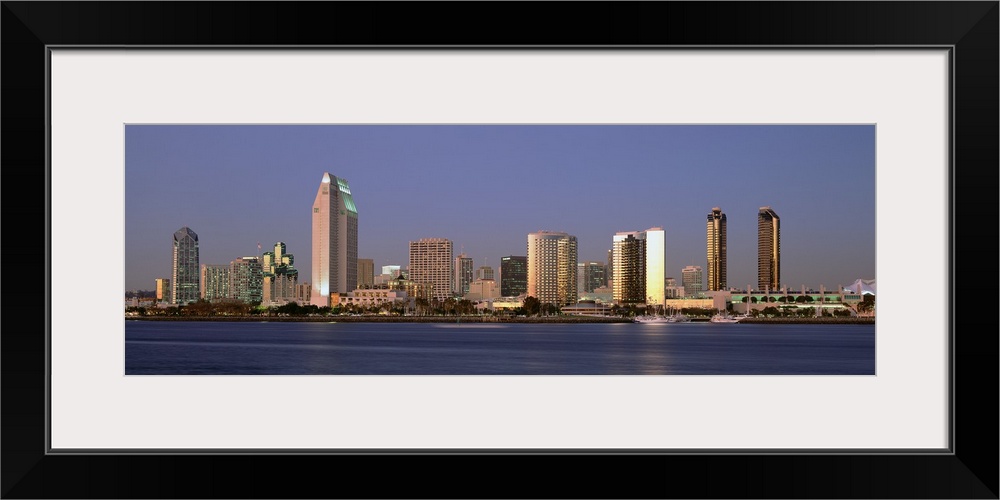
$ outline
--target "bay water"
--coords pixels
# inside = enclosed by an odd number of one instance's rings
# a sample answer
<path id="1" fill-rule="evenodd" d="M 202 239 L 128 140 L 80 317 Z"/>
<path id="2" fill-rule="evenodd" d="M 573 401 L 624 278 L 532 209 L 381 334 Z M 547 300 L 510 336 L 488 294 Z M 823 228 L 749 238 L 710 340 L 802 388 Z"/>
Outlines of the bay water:
<path id="1" fill-rule="evenodd" d="M 135 321 L 125 321 L 125 375 L 875 375 L 875 325 L 670 323 L 658 324 L 604 323 L 570 324 L 544 323 L 378 323 Z"/>

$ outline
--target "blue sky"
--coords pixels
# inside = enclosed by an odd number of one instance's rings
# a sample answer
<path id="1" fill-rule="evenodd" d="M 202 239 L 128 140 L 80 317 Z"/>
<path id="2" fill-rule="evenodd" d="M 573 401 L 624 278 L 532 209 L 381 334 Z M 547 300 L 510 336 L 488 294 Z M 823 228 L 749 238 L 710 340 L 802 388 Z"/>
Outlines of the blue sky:
<path id="1" fill-rule="evenodd" d="M 614 233 L 660 226 L 666 230 L 667 273 L 678 278 L 684 265 L 706 265 L 705 222 L 712 207 L 720 206 L 728 219 L 729 286 L 756 285 L 756 217 L 759 206 L 770 205 L 781 218 L 782 282 L 793 288 L 843 284 L 876 277 L 875 125 L 128 125 L 125 134 L 125 289 L 153 290 L 156 277 L 170 277 L 172 233 L 186 225 L 199 235 L 201 264 L 225 264 L 239 256 L 256 255 L 258 241 L 265 250 L 283 240 L 304 282 L 311 274 L 311 206 L 324 171 L 348 180 L 359 212 L 359 257 L 374 259 L 376 266 L 408 263 L 408 241 L 429 237 L 446 237 L 472 257 L 476 266 L 497 266 L 502 255 L 525 255 L 527 234 L 539 230 L 565 231 L 578 237 L 579 259 L 604 261 Z"/>

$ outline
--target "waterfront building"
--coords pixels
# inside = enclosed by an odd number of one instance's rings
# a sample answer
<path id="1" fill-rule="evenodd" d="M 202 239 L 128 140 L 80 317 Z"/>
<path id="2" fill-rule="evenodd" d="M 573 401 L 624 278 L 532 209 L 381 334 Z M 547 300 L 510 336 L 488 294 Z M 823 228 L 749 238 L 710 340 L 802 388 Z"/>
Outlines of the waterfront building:
<path id="1" fill-rule="evenodd" d="M 540 231 L 527 235 L 527 295 L 535 297 L 542 303 L 550 303 L 559 306 L 575 303 L 577 299 L 577 238 L 564 232 Z"/>
<path id="2" fill-rule="evenodd" d="M 454 267 L 455 278 L 454 283 L 454 288 L 456 295 L 463 296 L 468 293 L 470 284 L 473 280 L 473 259 L 462 253 L 455 258 Z"/>
<path id="3" fill-rule="evenodd" d="M 359 259 L 357 260 L 358 264 L 358 272 L 357 270 L 358 279 L 357 288 L 371 288 L 374 284 L 374 259 Z"/>
<path id="4" fill-rule="evenodd" d="M 708 280 L 707 289 L 712 291 L 723 290 L 727 289 L 727 224 L 726 215 L 722 212 L 720 207 L 714 207 L 707 217 L 707 266 Z"/>
<path id="5" fill-rule="evenodd" d="M 682 284 L 684 291 L 684 295 L 688 297 L 698 297 L 703 291 L 703 271 L 700 266 L 690 265 L 682 268 Z"/>
<path id="6" fill-rule="evenodd" d="M 408 296 L 414 299 L 423 299 L 429 301 L 434 298 L 434 287 L 432 284 L 420 283 L 401 277 L 392 280 L 386 285 L 386 289 L 395 290 L 401 290 L 406 292 Z"/>
<path id="7" fill-rule="evenodd" d="M 758 220 L 758 288 L 765 290 L 777 290 L 780 286 L 780 218 L 770 206 L 759 207 Z"/>
<path id="8" fill-rule="evenodd" d="M 229 298 L 230 294 L 229 288 L 230 280 L 229 274 L 230 270 L 230 266 L 226 265 L 211 265 L 205 264 L 201 266 L 200 275 L 200 297 L 207 301 L 216 301 Z"/>
<path id="9" fill-rule="evenodd" d="M 263 302 L 263 268 L 260 258 L 253 256 L 236 258 L 230 263 L 229 278 L 229 288 L 230 298 L 238 300 L 248 304 L 259 304 Z"/>
<path id="10" fill-rule="evenodd" d="M 612 308 L 612 306 L 592 300 L 580 300 L 577 304 L 565 306 L 560 309 L 563 314 L 581 316 L 609 316 Z"/>
<path id="11" fill-rule="evenodd" d="M 489 266 L 480 266 L 476 271 L 476 280 L 494 280 L 494 269 Z"/>
<path id="12" fill-rule="evenodd" d="M 479 310 L 489 310 L 505 312 L 511 312 L 519 308 L 522 308 L 524 304 L 524 296 L 519 296 L 509 297 L 505 296 L 497 299 L 483 301 L 475 307 Z"/>
<path id="13" fill-rule="evenodd" d="M 742 314 L 755 310 L 762 311 L 770 306 L 781 311 L 794 312 L 811 308 L 815 316 L 827 315 L 847 311 L 853 316 L 857 315 L 856 306 L 864 300 L 863 293 L 857 293 L 849 288 L 837 287 L 833 290 L 827 290 L 824 285 L 820 285 L 819 290 L 808 289 L 803 285 L 799 291 L 791 291 L 786 288 L 762 290 L 747 290 L 716 293 L 724 294 L 725 302 L 721 304 L 717 304 L 719 309 L 732 305 L 734 312 Z"/>
<path id="14" fill-rule="evenodd" d="M 634 304 L 663 305 L 665 298 L 665 231 L 658 226 L 644 231 L 626 232 L 617 232 L 613 238 L 613 300 L 619 304 Z"/>
<path id="15" fill-rule="evenodd" d="M 464 298 L 471 301 L 487 300 L 494 299 L 501 297 L 499 288 L 495 280 L 489 279 L 478 279 L 471 282 L 469 291 Z"/>
<path id="16" fill-rule="evenodd" d="M 377 307 L 386 304 L 392 304 L 401 303 L 409 305 L 409 296 L 404 290 L 378 289 L 357 289 L 351 292 L 337 295 L 341 306 L 348 305 L 353 305 L 364 308 Z"/>
<path id="17" fill-rule="evenodd" d="M 287 303 L 295 300 L 298 272 L 294 265 L 294 255 L 286 253 L 286 245 L 282 242 L 276 242 L 273 251 L 265 252 L 262 257 L 263 281 L 263 302 L 267 304 L 278 303 Z"/>
<path id="18" fill-rule="evenodd" d="M 356 288 L 357 284 L 358 224 L 358 213 L 348 182 L 327 172 L 323 176 L 312 207 L 312 282 L 311 303 L 321 307 L 329 305 L 331 292 L 345 293 Z"/>
<path id="19" fill-rule="evenodd" d="M 579 295 L 579 301 L 593 301 L 600 304 L 613 304 L 613 292 L 611 287 L 608 286 L 596 287 L 592 292 L 581 292 Z"/>
<path id="20" fill-rule="evenodd" d="M 526 293 L 527 289 L 527 256 L 505 256 L 500 259 L 499 282 L 500 280 L 500 292 L 503 297 L 515 297 Z"/>
<path id="21" fill-rule="evenodd" d="M 409 242 L 409 280 L 433 286 L 432 297 L 443 301 L 452 296 L 454 271 L 453 252 L 453 245 L 450 240 L 443 238 L 426 238 Z"/>
<path id="22" fill-rule="evenodd" d="M 199 272 L 199 243 L 197 234 L 187 227 L 182 227 L 173 234 L 172 263 L 172 274 L 170 280 L 171 291 L 170 304 L 181 305 L 196 302 L 199 298 L 200 279 Z"/>
<path id="23" fill-rule="evenodd" d="M 170 280 L 166 278 L 156 278 L 155 281 L 155 296 L 157 301 L 164 301 L 169 302 L 171 293 L 170 288 Z"/>

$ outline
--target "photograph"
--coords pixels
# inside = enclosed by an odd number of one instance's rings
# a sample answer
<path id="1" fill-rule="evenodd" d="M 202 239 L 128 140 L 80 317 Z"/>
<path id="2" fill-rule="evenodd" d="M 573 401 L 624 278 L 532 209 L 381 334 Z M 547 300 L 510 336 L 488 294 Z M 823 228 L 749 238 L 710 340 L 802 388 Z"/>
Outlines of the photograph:
<path id="1" fill-rule="evenodd" d="M 2 1 L 4 174 L 8 185 L 6 262 L 41 262 L 39 279 L 8 278 L 8 326 L 3 336 L 1 498 L 998 498 L 996 372 L 996 317 L 984 311 L 982 242 L 995 239 L 998 171 L 998 2 L 650 2 L 550 4 L 321 2 L 54 2 Z"/>
<path id="2" fill-rule="evenodd" d="M 161 125 L 125 124 L 125 374 L 134 375 L 875 375 L 876 317 L 876 125 Z"/>

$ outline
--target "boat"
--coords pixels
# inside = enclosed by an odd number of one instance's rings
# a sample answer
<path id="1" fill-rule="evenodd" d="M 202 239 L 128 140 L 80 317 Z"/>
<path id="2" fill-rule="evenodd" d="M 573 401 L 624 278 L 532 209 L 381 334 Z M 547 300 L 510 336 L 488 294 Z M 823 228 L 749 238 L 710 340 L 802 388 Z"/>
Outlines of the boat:
<path id="1" fill-rule="evenodd" d="M 654 316 L 647 315 L 645 316 L 636 316 L 633 320 L 634 323 L 652 324 L 659 323 L 673 323 L 677 321 L 674 317 Z"/>
<path id="2" fill-rule="evenodd" d="M 691 321 L 691 319 L 687 316 L 682 314 L 678 314 L 671 317 L 674 319 L 674 322 L 683 323 L 687 323 Z"/>
<path id="3" fill-rule="evenodd" d="M 727 314 L 717 314 L 710 319 L 710 322 L 715 323 L 738 323 L 741 318 L 732 316 Z"/>

